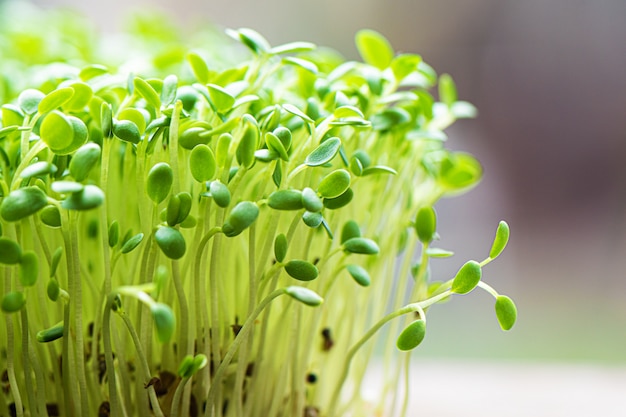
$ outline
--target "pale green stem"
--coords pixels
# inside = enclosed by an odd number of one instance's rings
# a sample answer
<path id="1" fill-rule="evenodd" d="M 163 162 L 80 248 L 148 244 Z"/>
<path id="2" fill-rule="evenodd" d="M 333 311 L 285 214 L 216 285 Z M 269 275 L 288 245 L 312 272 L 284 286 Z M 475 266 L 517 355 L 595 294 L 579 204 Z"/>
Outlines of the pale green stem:
<path id="1" fill-rule="evenodd" d="M 105 357 L 106 369 L 109 391 L 109 398 L 111 413 L 113 415 L 120 415 L 121 411 L 119 398 L 117 394 L 116 377 L 114 366 L 111 338 L 110 319 L 112 306 L 115 298 L 115 294 L 110 294 L 107 298 L 104 313 L 102 334 L 103 332 L 103 344 Z"/>
<path id="2" fill-rule="evenodd" d="M 453 293 L 449 289 L 443 293 L 420 302 L 409 304 L 387 315 L 381 319 L 349 350 L 346 356 L 344 367 L 340 378 L 333 393 L 328 412 L 326 415 L 330 417 L 334 416 L 338 403 L 342 387 L 348 376 L 351 363 L 355 355 L 361 347 L 375 335 L 382 326 L 394 318 L 410 313 L 421 310 L 439 301 Z"/>
<path id="3" fill-rule="evenodd" d="M 22 364 L 25 384 L 27 393 L 28 403 L 31 410 L 31 415 L 38 416 L 36 397 L 33 384 L 31 372 L 31 364 L 29 358 L 29 341 L 28 316 L 26 308 L 22 308 L 20 312 L 22 332 Z"/>
<path id="4" fill-rule="evenodd" d="M 278 289 L 269 294 L 255 309 L 255 310 L 250 314 L 232 343 L 223 359 L 216 370 L 214 375 L 213 382 L 209 391 L 205 413 L 205 416 L 214 416 L 216 406 L 215 402 L 217 387 L 221 385 L 224 374 L 227 368 L 241 344 L 246 340 L 246 336 L 254 325 L 254 322 L 259 315 L 268 304 L 276 298 L 287 293 L 282 289 Z"/>
<path id="5" fill-rule="evenodd" d="M 9 381 L 10 390 L 15 404 L 16 414 L 17 417 L 23 417 L 24 415 L 23 405 L 15 373 L 14 362 L 15 349 L 16 349 L 14 337 L 14 329 L 13 314 L 5 314 L 7 339 L 6 344 L 7 348 L 6 353 L 6 361 L 7 373 Z M 4 278 L 4 286 L 5 294 L 11 292 L 11 281 L 7 266 Z"/>

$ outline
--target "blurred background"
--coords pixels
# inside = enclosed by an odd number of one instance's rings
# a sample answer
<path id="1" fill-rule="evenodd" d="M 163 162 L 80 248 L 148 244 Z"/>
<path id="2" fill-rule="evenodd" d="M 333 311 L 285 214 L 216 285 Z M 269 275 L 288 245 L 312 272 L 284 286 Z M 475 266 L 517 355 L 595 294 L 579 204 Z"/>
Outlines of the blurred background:
<path id="1" fill-rule="evenodd" d="M 520 319 L 511 333 L 503 334 L 496 323 L 489 295 L 478 292 L 458 299 L 429 315 L 429 334 L 416 356 L 423 360 L 461 360 L 463 364 L 499 360 L 501 364 L 539 364 L 564 377 L 571 374 L 558 366 L 565 364 L 606 372 L 580 378 L 605 387 L 596 401 L 605 403 L 618 380 L 624 382 L 611 373 L 626 366 L 626 128 L 626 2 L 622 0 L 437 0 L 319 0 L 315 1 L 285 0 L 176 1 L 152 0 L 149 7 L 161 9 L 186 28 L 208 20 L 224 27 L 250 27 L 262 33 L 273 45 L 300 39 L 333 47 L 349 58 L 358 58 L 352 39 L 358 29 L 371 28 L 384 33 L 396 50 L 421 54 L 437 71 L 453 74 L 461 98 L 476 104 L 480 113 L 477 119 L 458 122 L 449 132 L 451 148 L 470 151 L 484 164 L 485 174 L 483 183 L 466 195 L 441 201 L 437 207 L 440 221 L 441 246 L 457 252 L 453 259 L 433 263 L 434 273 L 442 279 L 453 275 L 466 258 L 482 259 L 488 250 L 499 219 L 507 219 L 513 234 L 506 253 L 485 270 L 485 280 L 516 300 Z M 104 31 L 113 32 L 123 27 L 123 17 L 142 5 L 136 0 L 83 1 L 39 0 L 41 7 L 73 6 L 89 17 Z M 527 377 L 529 385 L 537 387 L 538 377 Z M 476 371 L 469 368 L 470 381 L 476 381 Z M 608 408 L 606 415 L 622 415 L 619 411 Z"/>

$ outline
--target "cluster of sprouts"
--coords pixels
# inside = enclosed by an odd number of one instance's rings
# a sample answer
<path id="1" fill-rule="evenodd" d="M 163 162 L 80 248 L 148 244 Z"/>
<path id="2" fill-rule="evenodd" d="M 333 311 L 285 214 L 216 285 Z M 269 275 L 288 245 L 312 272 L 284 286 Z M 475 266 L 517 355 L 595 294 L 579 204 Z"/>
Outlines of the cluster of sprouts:
<path id="1" fill-rule="evenodd" d="M 2 385 L 0 415 L 34 416 L 348 416 L 393 415 L 406 409 L 406 399 L 395 398 L 399 376 L 408 369 L 408 353 L 423 340 L 430 306 L 480 287 L 495 296 L 496 316 L 504 331 L 514 326 L 515 304 L 482 281 L 482 268 L 499 255 L 508 241 L 509 227 L 501 221 L 491 250 L 482 262 L 466 261 L 455 276 L 437 282 L 429 273 L 429 259 L 453 255 L 433 245 L 438 239 L 434 203 L 441 197 L 466 191 L 481 179 L 481 166 L 470 154 L 447 150 L 444 129 L 457 119 L 475 115 L 471 104 L 457 100 L 454 83 L 448 75 L 438 75 L 416 54 L 395 54 L 383 36 L 367 29 L 356 33 L 356 43 L 363 62 L 343 61 L 335 54 L 303 41 L 273 47 L 252 29 L 228 30 L 231 40 L 207 41 L 202 47 L 169 56 L 163 48 L 137 66 L 110 64 L 94 50 L 86 57 L 75 51 L 63 62 L 30 62 L 13 50 L 0 65 L 0 250 Z M 398 341 L 381 344 L 387 365 L 379 403 L 372 407 L 359 398 L 365 371 L 375 355 L 375 334 L 387 322 Z M 16 41 L 44 43 L 55 34 L 6 32 L 0 32 L 0 44 L 28 48 Z M 242 59 L 213 61 L 219 54 Z M 139 43 L 158 43 L 147 34 Z"/>

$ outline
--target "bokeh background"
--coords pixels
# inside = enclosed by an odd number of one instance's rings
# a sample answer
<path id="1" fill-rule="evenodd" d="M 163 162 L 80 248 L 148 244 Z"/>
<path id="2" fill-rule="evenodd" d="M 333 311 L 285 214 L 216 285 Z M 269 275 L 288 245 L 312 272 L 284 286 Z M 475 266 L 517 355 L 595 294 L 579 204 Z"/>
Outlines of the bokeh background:
<path id="1" fill-rule="evenodd" d="M 466 195 L 441 201 L 437 207 L 440 221 L 441 246 L 457 252 L 451 260 L 434 261 L 434 273 L 446 279 L 468 258 L 484 258 L 500 218 L 509 221 L 513 235 L 506 253 L 485 270 L 485 280 L 516 300 L 520 318 L 512 332 L 503 335 L 496 322 L 490 297 L 479 292 L 460 298 L 429 315 L 429 334 L 417 356 L 433 359 L 531 364 L 576 364 L 612 372 L 625 367 L 626 363 L 626 0 L 346 0 L 232 0 L 228 1 L 154 0 L 142 6 L 161 9 L 187 29 L 208 20 L 224 27 L 251 27 L 264 34 L 273 45 L 300 39 L 333 47 L 350 59 L 358 56 L 352 40 L 356 31 L 368 27 L 382 32 L 397 50 L 418 53 L 438 71 L 453 74 L 461 98 L 473 102 L 480 110 L 478 119 L 459 122 L 449 130 L 450 147 L 474 153 L 486 168 L 483 183 Z M 93 20 L 102 31 L 113 32 L 123 27 L 124 16 L 143 5 L 139 0 L 84 1 L 36 0 L 44 8 L 71 5 Z M 608 382 L 606 374 L 598 374 L 595 380 Z M 618 410 L 604 415 L 623 415 Z"/>

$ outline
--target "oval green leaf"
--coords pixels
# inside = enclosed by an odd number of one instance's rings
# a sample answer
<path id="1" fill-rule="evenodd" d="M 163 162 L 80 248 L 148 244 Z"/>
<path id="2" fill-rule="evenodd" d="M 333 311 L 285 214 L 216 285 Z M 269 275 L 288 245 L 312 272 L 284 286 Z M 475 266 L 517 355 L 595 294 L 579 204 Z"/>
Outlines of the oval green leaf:
<path id="1" fill-rule="evenodd" d="M 367 238 L 359 237 L 355 237 L 345 241 L 342 245 L 345 252 L 356 254 L 373 255 L 378 254 L 380 250 L 377 244 L 372 240 Z"/>
<path id="2" fill-rule="evenodd" d="M 154 203 L 158 204 L 165 200 L 170 192 L 173 182 L 174 176 L 172 168 L 166 162 L 161 162 L 154 165 L 149 172 L 146 183 L 147 194 Z"/>
<path id="3" fill-rule="evenodd" d="M 20 263 L 20 275 L 19 279 L 21 284 L 26 287 L 32 286 L 36 283 L 39 273 L 39 268 L 38 257 L 36 253 L 32 251 L 25 251 L 22 255 Z"/>
<path id="4" fill-rule="evenodd" d="M 14 313 L 22 309 L 26 303 L 26 299 L 24 293 L 20 291 L 13 291 L 5 294 L 2 300 L 1 305 L 1 309 L 6 313 Z"/>
<path id="5" fill-rule="evenodd" d="M 189 158 L 189 163 L 190 171 L 194 179 L 199 182 L 204 182 L 213 178 L 216 172 L 217 167 L 215 157 L 213 152 L 209 146 L 201 144 L 194 147 L 191 152 Z"/>
<path id="6" fill-rule="evenodd" d="M 10 265 L 14 264 L 18 264 L 21 260 L 22 252 L 21 248 L 18 243 L 14 241 L 4 237 L 0 237 L 0 263 Z"/>
<path id="7" fill-rule="evenodd" d="M 94 185 L 87 185 L 80 191 L 70 194 L 70 196 L 61 202 L 61 207 L 71 210 L 77 210 L 82 211 L 96 208 L 103 204 L 105 197 L 104 192 L 98 187 Z"/>
<path id="8" fill-rule="evenodd" d="M 274 209 L 279 210 L 299 210 L 303 208 L 302 191 L 290 189 L 292 190 L 279 190 L 274 192 L 269 195 L 267 202 L 268 206 Z"/>
<path id="9" fill-rule="evenodd" d="M 317 294 L 317 293 L 310 289 L 298 286 L 290 286 L 285 288 L 285 293 L 306 305 L 314 307 L 321 305 L 323 302 L 323 298 Z"/>
<path id="10" fill-rule="evenodd" d="M 162 251 L 168 258 L 176 260 L 182 258 L 186 251 L 186 243 L 183 236 L 179 230 L 167 226 L 161 227 L 155 232 L 155 240 Z"/>
<path id="11" fill-rule="evenodd" d="M 331 137 L 323 142 L 314 150 L 306 157 L 305 162 L 306 165 L 311 167 L 324 165 L 332 160 L 338 152 L 341 145 L 341 140 L 337 137 Z"/>
<path id="12" fill-rule="evenodd" d="M 282 262 L 286 255 L 288 248 L 288 242 L 286 237 L 283 233 L 276 236 L 274 243 L 274 254 L 277 262 Z"/>
<path id="13" fill-rule="evenodd" d="M 41 189 L 35 186 L 31 186 L 12 191 L 8 196 L 4 197 L 0 206 L 0 214 L 4 220 L 11 222 L 16 221 L 29 216 L 35 213 L 47 205 L 47 196 Z"/>
<path id="14" fill-rule="evenodd" d="M 351 264 L 346 266 L 347 271 L 358 284 L 364 287 L 368 287 L 371 283 L 371 279 L 368 272 L 362 267 L 358 265 Z"/>
<path id="15" fill-rule="evenodd" d="M 495 309 L 497 318 L 502 330 L 507 331 L 511 329 L 514 325 L 516 321 L 517 317 L 517 310 L 513 300 L 508 297 L 504 295 L 500 295 L 496 298 Z"/>
<path id="16" fill-rule="evenodd" d="M 396 342 L 397 348 L 402 351 L 409 351 L 417 347 L 423 340 L 425 336 L 426 325 L 424 320 L 419 319 L 415 321 L 406 327 L 399 336 Z"/>
<path id="17" fill-rule="evenodd" d="M 170 341 L 174 333 L 176 325 L 175 317 L 171 308 L 165 304 L 157 302 L 150 306 L 150 308 L 154 322 L 158 340 L 162 343 L 166 343 Z"/>
<path id="18" fill-rule="evenodd" d="M 322 179 L 318 187 L 318 192 L 322 197 L 330 199 L 338 197 L 341 195 L 350 187 L 351 179 L 349 172 L 344 169 L 339 169 L 330 173 Z"/>
<path id="19" fill-rule="evenodd" d="M 286 272 L 292 277 L 298 280 L 303 281 L 309 281 L 313 280 L 319 276 L 319 272 L 316 266 L 311 263 L 307 261 L 303 260 L 294 259 L 286 263 L 284 267 Z"/>
<path id="20" fill-rule="evenodd" d="M 458 271 L 453 281 L 451 289 L 453 293 L 462 294 L 466 294 L 473 290 L 479 284 L 482 274 L 482 269 L 479 263 L 471 260 L 465 263 Z"/>
<path id="21" fill-rule="evenodd" d="M 500 255 L 505 248 L 508 242 L 510 234 L 510 230 L 508 224 L 504 221 L 500 221 L 495 236 L 489 255 L 490 258 L 494 259 Z"/>
<path id="22" fill-rule="evenodd" d="M 414 226 L 419 239 L 422 243 L 427 244 L 431 242 L 435 236 L 437 219 L 435 210 L 431 206 L 421 207 L 417 214 Z"/>

